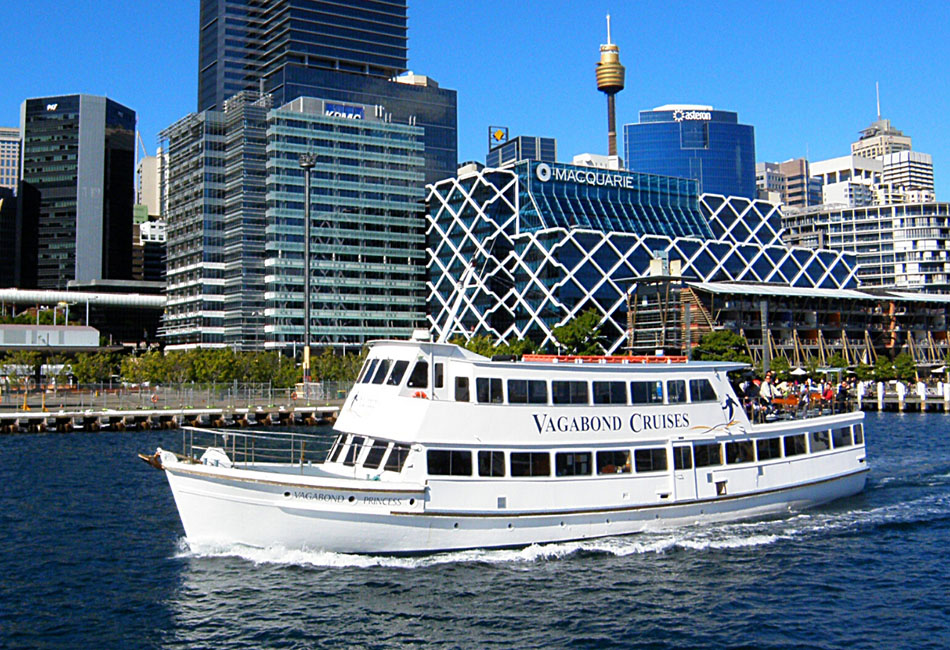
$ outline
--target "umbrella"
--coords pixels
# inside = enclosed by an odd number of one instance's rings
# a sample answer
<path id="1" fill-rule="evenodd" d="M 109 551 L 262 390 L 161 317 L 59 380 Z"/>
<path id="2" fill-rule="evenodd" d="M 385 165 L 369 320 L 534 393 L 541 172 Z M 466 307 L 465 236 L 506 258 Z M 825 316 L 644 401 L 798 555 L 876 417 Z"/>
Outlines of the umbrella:
<path id="1" fill-rule="evenodd" d="M 798 376 L 807 375 L 808 371 L 800 367 L 797 367 L 790 371 L 791 376 L 792 375 Z"/>

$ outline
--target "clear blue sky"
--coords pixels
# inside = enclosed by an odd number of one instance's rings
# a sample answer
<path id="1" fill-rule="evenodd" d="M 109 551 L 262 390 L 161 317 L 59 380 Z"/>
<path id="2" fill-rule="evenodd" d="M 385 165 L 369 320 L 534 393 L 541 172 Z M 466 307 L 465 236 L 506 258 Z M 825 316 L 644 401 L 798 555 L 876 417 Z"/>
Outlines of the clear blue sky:
<path id="1" fill-rule="evenodd" d="M 511 134 L 556 136 L 562 161 L 579 152 L 606 153 L 605 99 L 595 87 L 594 69 L 605 34 L 605 13 L 612 14 L 612 34 L 627 70 L 626 88 L 617 98 L 618 125 L 637 121 L 638 111 L 667 103 L 696 103 L 739 112 L 740 121 L 755 126 L 757 160 L 779 161 L 808 154 L 811 160 L 847 154 L 858 132 L 876 118 L 875 81 L 880 82 L 882 115 L 913 138 L 914 149 L 934 156 L 938 199 L 950 200 L 950 85 L 946 84 L 950 1 L 885 2 L 714 2 L 654 0 L 600 2 L 496 0 L 410 0 L 409 68 L 459 92 L 459 160 L 484 159 L 488 125 L 510 126 Z M 20 101 L 28 97 L 72 93 L 104 94 L 136 110 L 145 146 L 154 153 L 157 132 L 196 108 L 198 0 L 165 0 L 158 2 L 51 0 L 7 0 L 4 4 L 4 36 L 0 59 L 4 71 L 0 125 L 18 125 Z"/>

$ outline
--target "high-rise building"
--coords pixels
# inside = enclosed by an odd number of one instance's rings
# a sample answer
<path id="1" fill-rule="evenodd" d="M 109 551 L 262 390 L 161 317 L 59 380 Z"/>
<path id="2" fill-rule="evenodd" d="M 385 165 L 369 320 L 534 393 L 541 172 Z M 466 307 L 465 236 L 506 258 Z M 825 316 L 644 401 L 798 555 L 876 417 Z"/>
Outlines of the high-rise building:
<path id="1" fill-rule="evenodd" d="M 70 281 L 86 283 L 104 279 L 123 280 L 131 278 L 131 260 L 134 157 L 135 111 L 105 97 L 80 94 L 29 99 L 21 104 L 22 162 L 22 184 L 18 199 L 17 286 L 63 290 Z"/>
<path id="2" fill-rule="evenodd" d="M 303 339 L 303 172 L 297 159 L 302 152 L 317 156 L 312 173 L 312 333 L 317 344 L 342 347 L 381 337 L 405 337 L 424 320 L 423 148 L 421 128 L 395 122 L 382 107 L 302 98 L 273 110 L 270 96 L 244 91 L 226 101 L 223 111 L 207 111 L 187 116 L 163 132 L 163 148 L 169 156 L 167 251 L 167 306 L 161 333 L 170 348 L 229 346 L 241 349 L 279 348 L 291 352 Z"/>
<path id="3" fill-rule="evenodd" d="M 0 188 L 6 188 L 16 193 L 19 176 L 20 129 L 16 128 L 0 127 Z"/>
<path id="4" fill-rule="evenodd" d="M 223 101 L 243 90 L 258 90 L 262 79 L 281 76 L 285 68 L 316 68 L 390 79 L 407 70 L 407 5 L 406 1 L 366 0 L 350 0 L 344 3 L 309 0 L 201 0 L 200 13 L 198 110 L 223 110 Z M 274 95 L 294 99 L 270 89 Z"/>
<path id="5" fill-rule="evenodd" d="M 883 167 L 881 160 L 852 154 L 811 163 L 810 168 L 812 176 L 819 179 L 822 189 L 822 203 L 827 205 L 850 206 L 872 205 L 874 201 L 874 187 L 881 183 Z"/>
<path id="6" fill-rule="evenodd" d="M 267 197 L 265 327 L 267 348 L 291 350 L 304 339 L 303 239 L 304 235 L 304 178 L 298 159 L 303 152 L 316 156 L 311 173 L 311 333 L 315 344 L 339 349 L 379 338 L 407 338 L 415 327 L 425 326 L 425 254 L 422 128 L 393 120 L 382 106 L 345 104 L 303 97 L 269 113 L 267 132 Z"/>
<path id="7" fill-rule="evenodd" d="M 739 124 L 736 112 L 716 110 L 710 106 L 671 104 L 640 112 L 640 123 L 624 125 L 626 166 L 632 171 L 695 179 L 699 184 L 700 192 L 751 198 L 756 197 L 754 128 L 750 125 Z"/>
<path id="8" fill-rule="evenodd" d="M 782 204 L 787 207 L 798 208 L 822 204 L 821 181 L 812 175 L 808 161 L 803 158 L 798 158 L 779 163 L 756 163 L 756 184 L 759 198 Z"/>
<path id="9" fill-rule="evenodd" d="M 888 154 L 911 150 L 911 137 L 904 135 L 902 131 L 892 127 L 890 120 L 882 119 L 878 115 L 878 120 L 862 131 L 859 139 L 851 145 L 851 154 L 868 158 L 876 158 Z"/>
<path id="10" fill-rule="evenodd" d="M 517 136 L 497 145 L 491 147 L 486 157 L 486 167 L 501 167 L 509 165 L 521 160 L 535 160 L 545 162 L 556 162 L 557 152 L 557 146 L 555 138 L 548 138 L 529 136 Z"/>
<path id="11" fill-rule="evenodd" d="M 261 91 L 270 94 L 276 107 L 303 96 L 364 105 L 383 105 L 396 122 L 411 123 L 424 128 L 425 162 L 425 183 L 435 182 L 455 173 L 457 165 L 457 98 L 454 90 L 444 89 L 424 75 L 402 74 L 407 68 L 407 6 L 405 1 L 355 0 L 343 4 L 310 0 L 202 0 L 199 46 L 199 111 L 209 109 L 222 110 L 225 99 L 242 90 Z"/>

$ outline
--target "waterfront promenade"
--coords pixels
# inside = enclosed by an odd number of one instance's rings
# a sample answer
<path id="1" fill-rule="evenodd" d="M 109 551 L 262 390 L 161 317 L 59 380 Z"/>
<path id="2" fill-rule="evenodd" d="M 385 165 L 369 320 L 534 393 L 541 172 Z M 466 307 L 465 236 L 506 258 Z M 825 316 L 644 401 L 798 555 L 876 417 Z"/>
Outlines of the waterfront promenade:
<path id="1" fill-rule="evenodd" d="M 0 433 L 53 431 L 142 430 L 160 428 L 176 428 L 183 425 L 202 426 L 226 426 L 313 425 L 334 421 L 348 387 L 333 385 L 312 385 L 309 392 L 302 389 L 274 389 L 268 385 L 231 386 L 222 388 L 168 387 L 134 387 L 45 390 L 22 392 L 5 392 L 0 401 Z"/>

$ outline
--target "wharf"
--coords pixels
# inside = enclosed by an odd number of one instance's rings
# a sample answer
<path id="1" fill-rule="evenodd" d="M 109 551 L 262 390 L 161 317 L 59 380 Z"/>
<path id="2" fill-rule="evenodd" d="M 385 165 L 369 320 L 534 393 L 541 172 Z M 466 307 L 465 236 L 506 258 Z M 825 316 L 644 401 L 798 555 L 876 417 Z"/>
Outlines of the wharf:
<path id="1" fill-rule="evenodd" d="M 895 394 L 887 394 L 881 398 L 874 396 L 867 396 L 858 399 L 858 408 L 864 411 L 926 412 L 933 412 L 950 413 L 950 401 L 937 396 L 929 397 L 922 399 L 917 395 L 907 395 L 901 398 Z"/>
<path id="2" fill-rule="evenodd" d="M 174 409 L 160 408 L 61 410 L 52 411 L 36 410 L 14 410 L 0 411 L 0 433 L 57 431 L 64 432 L 81 430 L 88 431 L 108 430 L 115 431 L 177 428 L 182 425 L 221 427 L 316 425 L 331 424 L 335 421 L 340 406 L 328 405 L 321 406 L 308 405 L 187 408 Z"/>

